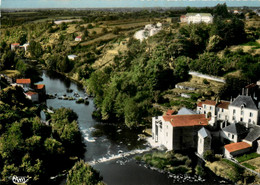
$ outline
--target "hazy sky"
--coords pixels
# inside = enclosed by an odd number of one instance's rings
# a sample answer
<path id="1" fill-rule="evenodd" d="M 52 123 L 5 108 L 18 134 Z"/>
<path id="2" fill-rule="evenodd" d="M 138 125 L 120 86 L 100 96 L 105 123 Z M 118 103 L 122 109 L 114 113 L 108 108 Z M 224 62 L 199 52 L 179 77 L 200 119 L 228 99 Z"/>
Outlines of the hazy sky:
<path id="1" fill-rule="evenodd" d="M 192 6 L 196 7 L 201 6 L 199 7 L 208 6 L 214 6 L 219 3 L 224 3 L 225 1 L 228 6 L 256 6 L 260 7 L 260 0 L 226 0 L 228 1 L 222 0 L 2 0 L 1 8 L 6 8 L 92 8 L 115 7 L 181 7 Z"/>

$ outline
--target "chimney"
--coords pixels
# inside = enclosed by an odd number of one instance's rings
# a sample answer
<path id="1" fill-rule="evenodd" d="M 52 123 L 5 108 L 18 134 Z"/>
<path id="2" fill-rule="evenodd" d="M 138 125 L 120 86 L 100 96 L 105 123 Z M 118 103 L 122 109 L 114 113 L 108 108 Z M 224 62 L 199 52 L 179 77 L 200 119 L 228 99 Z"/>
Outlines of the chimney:
<path id="1" fill-rule="evenodd" d="M 246 94 L 244 92 L 244 88 L 242 88 L 242 95 Z"/>
<path id="2" fill-rule="evenodd" d="M 232 103 L 232 97 L 231 95 L 230 103 Z"/>

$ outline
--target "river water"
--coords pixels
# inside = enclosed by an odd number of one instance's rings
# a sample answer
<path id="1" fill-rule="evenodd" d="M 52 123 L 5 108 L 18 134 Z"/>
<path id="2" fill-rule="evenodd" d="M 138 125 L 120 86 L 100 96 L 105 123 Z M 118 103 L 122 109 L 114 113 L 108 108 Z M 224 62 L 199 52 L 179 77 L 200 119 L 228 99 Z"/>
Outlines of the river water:
<path id="1" fill-rule="evenodd" d="M 209 175 L 202 181 L 196 177 L 179 176 L 175 176 L 158 172 L 154 170 L 148 169 L 145 165 L 136 163 L 133 157 L 136 154 L 145 152 L 152 150 L 146 142 L 138 139 L 136 132 L 139 132 L 135 130 L 130 131 L 126 129 L 117 128 L 116 126 L 100 124 L 92 118 L 92 112 L 96 109 L 92 98 L 89 98 L 89 105 L 82 104 L 78 104 L 74 101 L 56 99 L 47 99 L 46 103 L 49 108 L 51 107 L 56 109 L 62 107 L 70 108 L 78 114 L 78 121 L 80 129 L 86 145 L 85 161 L 89 163 L 100 172 L 104 182 L 109 185 L 159 185 L 182 184 L 185 182 L 185 184 L 219 184 L 220 179 Z M 45 84 L 47 93 L 59 96 L 67 95 L 65 96 L 73 96 L 74 91 L 78 93 L 80 97 L 85 97 L 86 95 L 82 87 L 79 85 L 57 74 L 45 71 L 43 70 L 41 83 Z M 98 137 L 93 137 L 91 133 L 96 129 L 98 124 L 98 129 L 102 130 L 102 135 Z M 66 91 L 68 88 L 73 89 L 72 94 Z"/>

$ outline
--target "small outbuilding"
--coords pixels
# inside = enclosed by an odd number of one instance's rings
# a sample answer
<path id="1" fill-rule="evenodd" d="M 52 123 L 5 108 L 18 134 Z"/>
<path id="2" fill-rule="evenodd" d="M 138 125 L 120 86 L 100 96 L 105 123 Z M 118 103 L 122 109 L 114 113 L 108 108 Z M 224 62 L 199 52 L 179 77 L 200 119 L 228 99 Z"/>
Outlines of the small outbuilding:
<path id="1" fill-rule="evenodd" d="M 31 79 L 16 79 L 16 84 L 23 86 L 21 87 L 25 87 L 29 88 L 31 85 Z"/>
<path id="2" fill-rule="evenodd" d="M 20 47 L 20 43 L 12 43 L 11 45 L 11 49 L 12 51 Z"/>
<path id="3" fill-rule="evenodd" d="M 25 93 L 26 97 L 32 101 L 33 102 L 38 102 L 39 101 L 39 97 L 38 93 L 30 91 L 29 91 Z"/>
<path id="4" fill-rule="evenodd" d="M 81 36 L 77 36 L 75 39 L 75 41 L 81 41 L 82 39 L 82 37 Z"/>
<path id="5" fill-rule="evenodd" d="M 204 152 L 210 150 L 211 150 L 211 142 L 212 138 L 210 133 L 207 129 L 203 127 L 204 128 L 201 128 L 198 132 L 198 144 L 197 151 L 199 155 L 203 156 Z"/>
<path id="6" fill-rule="evenodd" d="M 70 60 L 74 60 L 78 57 L 75 55 L 68 55 L 68 59 Z"/>
<path id="7" fill-rule="evenodd" d="M 249 143 L 243 142 L 237 142 L 239 143 L 234 143 L 228 144 L 224 146 L 225 149 L 224 154 L 226 158 L 231 158 L 236 156 L 239 155 L 249 152 L 251 149 L 251 145 L 247 144 Z"/>

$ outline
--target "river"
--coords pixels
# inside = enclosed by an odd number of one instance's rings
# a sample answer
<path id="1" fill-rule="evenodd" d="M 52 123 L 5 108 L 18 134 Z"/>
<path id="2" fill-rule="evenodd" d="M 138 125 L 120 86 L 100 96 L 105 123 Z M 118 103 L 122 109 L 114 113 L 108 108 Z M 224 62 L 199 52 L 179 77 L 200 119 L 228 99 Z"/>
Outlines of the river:
<path id="1" fill-rule="evenodd" d="M 144 141 L 138 139 L 136 132 L 136 130 L 121 129 L 111 125 L 100 124 L 92 118 L 92 112 L 96 109 L 92 98 L 89 98 L 89 105 L 82 104 L 78 104 L 74 101 L 56 99 L 47 99 L 46 103 L 49 108 L 52 107 L 56 109 L 62 107 L 70 108 L 78 114 L 78 119 L 79 127 L 86 145 L 86 149 L 84 160 L 89 163 L 100 172 L 104 182 L 109 185 L 166 185 L 184 183 L 184 179 L 194 179 L 191 181 L 186 181 L 186 184 L 211 184 L 219 184 L 220 179 L 209 175 L 201 182 L 197 177 L 175 176 L 155 171 L 148 168 L 144 165 L 139 164 L 133 159 L 133 155 L 151 150 L 148 144 Z M 41 83 L 45 84 L 47 94 L 57 94 L 57 96 L 67 95 L 65 96 L 73 96 L 74 91 L 78 93 L 80 97 L 85 97 L 86 95 L 83 88 L 79 85 L 60 75 L 43 70 Z M 92 137 L 91 133 L 96 129 L 96 125 L 100 125 L 98 128 L 102 130 L 103 135 L 98 137 Z M 66 91 L 68 88 L 73 89 L 72 94 Z"/>

